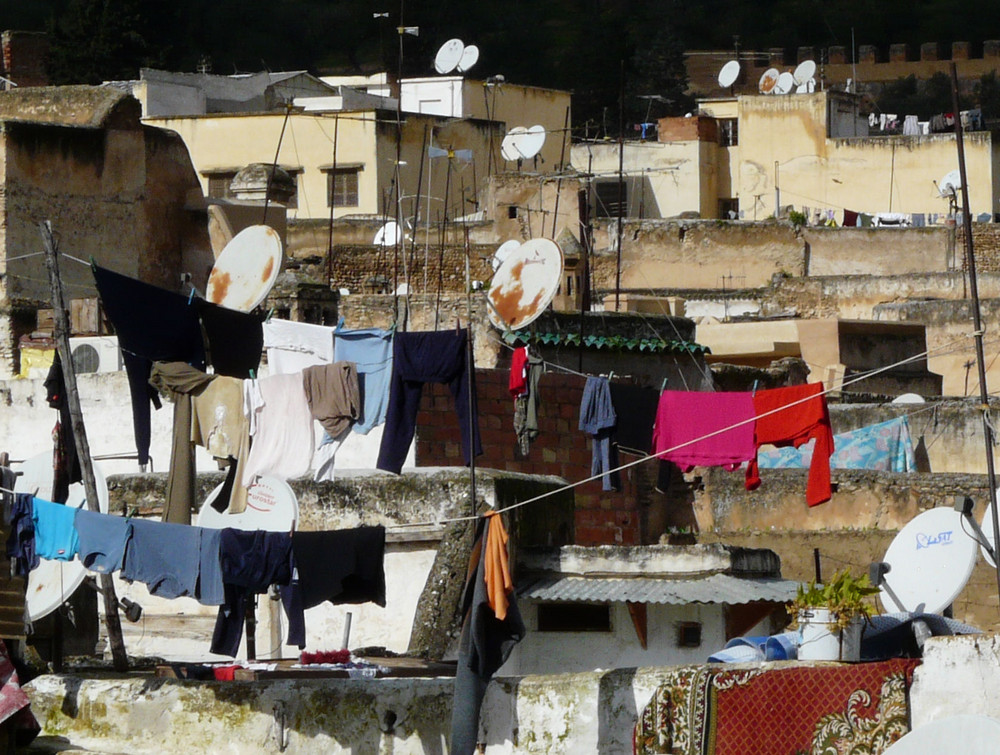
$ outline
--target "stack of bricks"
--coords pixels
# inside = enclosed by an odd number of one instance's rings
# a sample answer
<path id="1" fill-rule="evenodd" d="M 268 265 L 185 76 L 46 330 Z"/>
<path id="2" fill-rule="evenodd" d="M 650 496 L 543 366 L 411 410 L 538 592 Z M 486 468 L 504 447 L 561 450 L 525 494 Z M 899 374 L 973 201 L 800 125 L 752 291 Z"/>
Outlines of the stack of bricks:
<path id="1" fill-rule="evenodd" d="M 542 475 L 556 475 L 572 483 L 591 476 L 591 438 L 578 429 L 580 403 L 585 380 L 581 377 L 550 371 L 541 377 L 539 389 L 539 435 L 525 457 L 518 452 L 513 424 L 514 402 L 508 391 L 509 371 L 501 369 L 476 371 L 479 425 L 484 453 L 476 459 L 479 467 Z M 603 492 L 600 479 L 575 488 L 575 543 L 581 545 L 635 545 L 641 542 L 637 481 L 640 476 L 622 473 L 622 492 Z M 463 464 L 458 423 L 451 394 L 444 385 L 426 385 L 417 421 L 416 462 L 418 466 L 457 466 Z M 546 505 L 544 499 L 530 505 Z"/>

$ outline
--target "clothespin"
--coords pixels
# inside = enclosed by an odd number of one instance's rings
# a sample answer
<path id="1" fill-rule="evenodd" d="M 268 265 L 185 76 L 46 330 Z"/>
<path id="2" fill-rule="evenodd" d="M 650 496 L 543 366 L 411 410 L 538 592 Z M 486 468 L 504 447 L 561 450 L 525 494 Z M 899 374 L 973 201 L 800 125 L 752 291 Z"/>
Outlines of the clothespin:
<path id="1" fill-rule="evenodd" d="M 265 318 L 265 322 L 269 322 L 271 319 L 275 311 L 275 307 L 271 307 L 268 312 Z"/>
<path id="2" fill-rule="evenodd" d="M 608 377 L 607 379 L 610 383 L 614 376 L 614 372 L 615 371 L 611 370 L 608 375 Z"/>
<path id="3" fill-rule="evenodd" d="M 252 369 L 249 370 L 249 375 L 251 379 L 256 379 L 255 376 L 255 371 Z"/>
<path id="4" fill-rule="evenodd" d="M 190 306 L 193 300 L 194 295 L 195 293 L 195 289 L 192 285 L 189 295 L 187 304 Z"/>

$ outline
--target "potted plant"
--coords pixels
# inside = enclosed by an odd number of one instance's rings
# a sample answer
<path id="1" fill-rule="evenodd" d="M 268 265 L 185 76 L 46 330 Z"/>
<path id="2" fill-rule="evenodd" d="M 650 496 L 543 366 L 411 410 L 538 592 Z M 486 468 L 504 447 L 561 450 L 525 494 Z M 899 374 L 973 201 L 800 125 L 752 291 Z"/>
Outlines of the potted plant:
<path id="1" fill-rule="evenodd" d="M 796 598 L 788 609 L 793 618 L 793 628 L 799 628 L 799 641 L 798 658 L 806 660 L 860 660 L 860 640 L 864 622 L 872 615 L 870 597 L 878 592 L 878 588 L 872 586 L 866 573 L 860 578 L 852 576 L 848 569 L 836 573 L 826 584 L 818 584 L 814 581 L 798 588 Z"/>

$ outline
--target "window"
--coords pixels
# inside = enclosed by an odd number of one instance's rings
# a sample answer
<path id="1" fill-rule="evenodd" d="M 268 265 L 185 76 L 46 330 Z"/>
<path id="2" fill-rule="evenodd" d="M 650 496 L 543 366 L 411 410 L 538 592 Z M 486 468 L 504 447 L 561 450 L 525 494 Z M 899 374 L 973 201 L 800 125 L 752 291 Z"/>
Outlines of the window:
<path id="1" fill-rule="evenodd" d="M 680 647 L 697 647 L 701 646 L 702 628 L 701 623 L 697 622 L 677 622 L 677 645 Z"/>
<path id="2" fill-rule="evenodd" d="M 327 207 L 357 207 L 359 203 L 359 175 L 361 168 L 357 167 L 327 169 Z"/>
<path id="3" fill-rule="evenodd" d="M 231 171 L 223 171 L 207 173 L 208 185 L 208 197 L 212 198 L 225 199 L 231 198 L 234 196 L 230 189 L 231 180 L 236 176 L 237 171 L 233 170 Z"/>
<path id="4" fill-rule="evenodd" d="M 595 182 L 594 189 L 596 204 L 594 218 L 617 218 L 619 214 L 619 191 L 621 191 L 621 209 L 623 217 L 628 217 L 628 180 L 624 181 L 620 186 L 618 180 Z"/>
<path id="5" fill-rule="evenodd" d="M 738 145 L 738 123 L 737 119 L 720 119 L 718 122 L 718 134 L 720 146 L 729 147 Z"/>
<path id="6" fill-rule="evenodd" d="M 610 606 L 605 604 L 559 603 L 542 603 L 537 606 L 538 632 L 611 632 L 611 625 Z"/>
<path id="7" fill-rule="evenodd" d="M 718 201 L 718 217 L 722 219 L 739 219 L 739 198 L 720 198 Z"/>

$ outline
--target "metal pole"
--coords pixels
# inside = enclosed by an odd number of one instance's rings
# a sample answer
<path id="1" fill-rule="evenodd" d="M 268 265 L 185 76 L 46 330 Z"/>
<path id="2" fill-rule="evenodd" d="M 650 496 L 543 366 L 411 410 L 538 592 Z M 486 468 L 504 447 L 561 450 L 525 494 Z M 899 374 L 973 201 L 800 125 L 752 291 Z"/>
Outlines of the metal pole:
<path id="1" fill-rule="evenodd" d="M 969 286 L 973 305 L 974 333 L 978 370 L 982 418 L 987 464 L 989 503 L 993 521 L 994 544 L 1000 544 L 1000 520 L 998 520 L 996 482 L 993 450 L 995 442 L 990 416 L 983 341 L 983 330 L 977 281 L 971 223 L 971 208 L 969 197 L 964 150 L 964 142 L 959 108 L 957 71 L 956 64 L 952 61 L 951 68 L 953 106 L 955 117 L 955 129 L 962 194 L 966 257 L 969 275 Z M 1000 596 L 1000 560 L 996 564 L 996 575 L 998 592 Z"/>
<path id="2" fill-rule="evenodd" d="M 66 395 L 77 452 L 80 461 L 88 510 L 99 511 L 99 502 L 91 455 L 79 397 L 78 387 L 69 342 L 69 322 L 64 301 L 58 263 L 58 253 L 49 221 L 39 222 L 39 228 L 45 248 L 46 265 L 49 276 L 54 316 L 54 328 L 66 389 Z M 99 579 L 100 590 L 104 599 L 106 629 L 113 660 L 113 666 L 116 671 L 128 671 L 128 659 L 124 643 L 113 580 L 111 574 L 100 574 Z"/>
<path id="3" fill-rule="evenodd" d="M 570 114 L 570 108 L 567 107 L 564 120 L 563 136 L 560 157 L 560 162 L 558 167 L 559 175 L 556 186 L 557 186 L 554 210 L 554 216 L 551 239 L 556 240 L 558 218 L 562 179 L 562 175 L 564 171 L 566 140 L 567 142 Z"/>
<path id="4" fill-rule="evenodd" d="M 337 147 L 339 124 L 339 112 L 335 116 L 333 136 L 332 161 L 332 169 L 330 175 L 331 188 L 329 202 L 330 200 L 329 231 L 327 261 L 327 268 L 328 288 L 332 285 L 333 246 L 334 234 L 334 218 L 336 199 L 337 171 Z"/>
<path id="5" fill-rule="evenodd" d="M 475 516 L 477 512 L 476 495 L 476 477 L 475 430 L 477 424 L 474 375 L 475 363 L 473 336 L 473 320 L 470 257 L 470 242 L 469 227 L 464 226 L 465 267 L 467 302 L 467 350 L 469 437 L 470 503 L 470 515 Z"/>
<path id="6" fill-rule="evenodd" d="M 621 64 L 620 93 L 619 124 L 619 138 L 618 142 L 619 150 L 618 185 L 617 245 L 616 261 L 615 312 L 620 311 L 621 265 L 623 229 L 624 195 L 624 178 L 623 174 L 624 152 L 624 110 L 625 88 L 625 63 L 622 59 Z"/>
<path id="7" fill-rule="evenodd" d="M 580 318 L 579 322 L 580 336 L 580 341 L 578 349 L 578 371 L 583 373 L 583 361 L 585 321 L 585 314 L 590 308 L 591 303 L 590 294 L 590 277 L 589 268 L 592 243 L 591 236 L 589 194 L 587 189 L 579 189 L 578 194 L 578 206 L 582 252 L 580 288 Z"/>
<path id="8" fill-rule="evenodd" d="M 265 193 L 265 200 L 263 210 L 263 218 L 261 222 L 266 225 L 267 221 L 267 214 L 269 206 L 270 192 L 273 180 L 274 174 L 277 168 L 280 151 L 287 123 L 293 107 L 290 102 L 286 104 L 286 110 L 272 166 L 268 174 Z"/>

